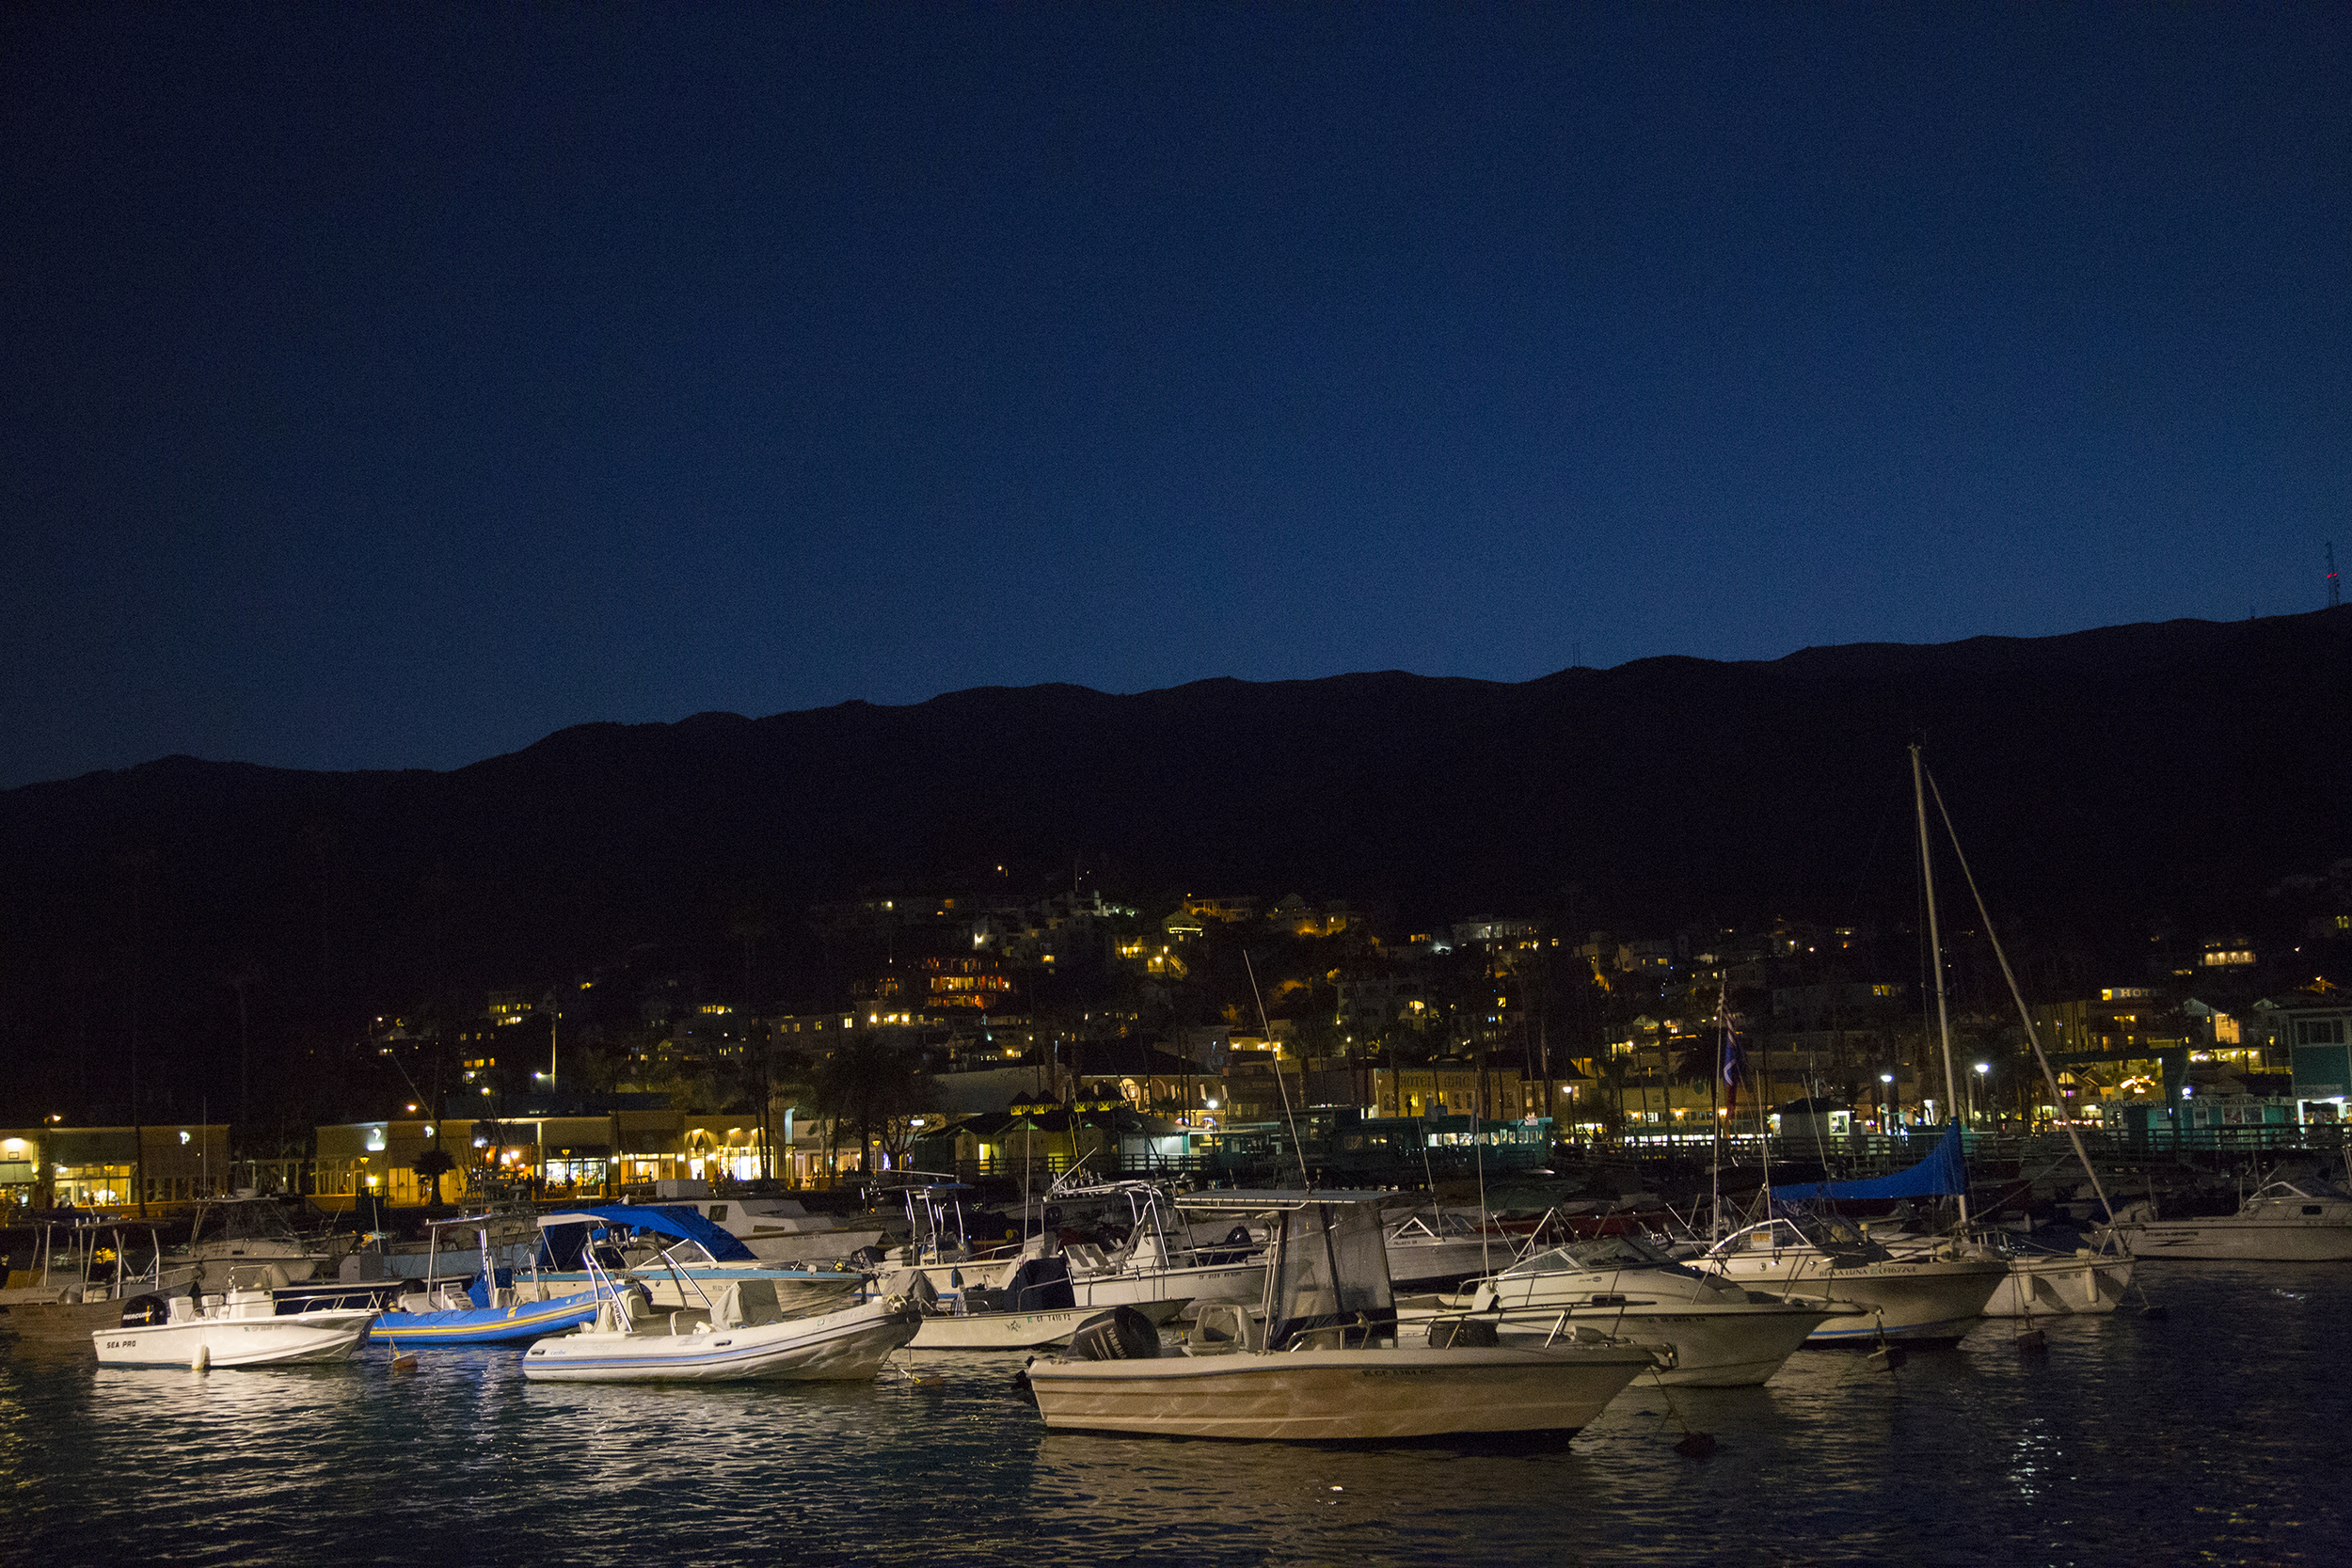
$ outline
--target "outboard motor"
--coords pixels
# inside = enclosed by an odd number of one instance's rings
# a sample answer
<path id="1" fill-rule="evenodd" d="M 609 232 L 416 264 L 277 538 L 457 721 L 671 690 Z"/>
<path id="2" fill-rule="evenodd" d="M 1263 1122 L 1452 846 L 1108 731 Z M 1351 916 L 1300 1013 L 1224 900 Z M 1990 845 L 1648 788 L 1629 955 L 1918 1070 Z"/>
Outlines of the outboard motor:
<path id="1" fill-rule="evenodd" d="M 1071 1347 L 1073 1357 L 1089 1360 L 1142 1359 L 1155 1358 L 1162 1353 L 1157 1328 L 1133 1307 L 1121 1306 L 1086 1320 L 1072 1336 Z"/>
<path id="2" fill-rule="evenodd" d="M 128 1327 L 142 1327 L 163 1323 L 169 1319 L 168 1302 L 163 1295 L 149 1293 L 136 1296 L 124 1301 L 119 1326 Z"/>
<path id="3" fill-rule="evenodd" d="M 1026 1259 L 1020 1266 L 1005 1288 L 1006 1307 L 1010 1310 L 1034 1311 L 1072 1308 L 1076 1305 L 1066 1260 L 1058 1257 Z"/>

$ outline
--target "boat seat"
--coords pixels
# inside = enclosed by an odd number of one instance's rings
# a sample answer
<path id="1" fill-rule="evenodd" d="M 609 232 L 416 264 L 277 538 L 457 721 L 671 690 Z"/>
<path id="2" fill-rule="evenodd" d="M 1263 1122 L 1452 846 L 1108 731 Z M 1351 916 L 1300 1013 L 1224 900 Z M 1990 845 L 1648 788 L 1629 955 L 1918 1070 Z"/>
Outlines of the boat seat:
<path id="1" fill-rule="evenodd" d="M 724 1290 L 710 1319 L 714 1326 L 722 1328 L 754 1327 L 780 1323 L 783 1317 L 773 1280 L 746 1279 L 731 1282 Z"/>
<path id="2" fill-rule="evenodd" d="M 1263 1329 L 1246 1307 L 1232 1303 L 1207 1303 L 1196 1307 L 1196 1321 L 1187 1339 L 1187 1353 L 1196 1355 L 1228 1354 L 1237 1351 L 1256 1351 L 1263 1348 Z"/>

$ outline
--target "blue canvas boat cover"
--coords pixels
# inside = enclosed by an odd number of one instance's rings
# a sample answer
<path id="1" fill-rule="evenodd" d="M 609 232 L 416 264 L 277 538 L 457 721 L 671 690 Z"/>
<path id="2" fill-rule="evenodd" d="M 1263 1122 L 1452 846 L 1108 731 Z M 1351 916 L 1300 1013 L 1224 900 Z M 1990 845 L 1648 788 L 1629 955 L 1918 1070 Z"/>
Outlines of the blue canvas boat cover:
<path id="1" fill-rule="evenodd" d="M 1959 1124 L 1953 1122 L 1926 1158 L 1907 1169 L 1879 1178 L 1774 1188 L 1773 1196 L 1776 1201 L 1862 1199 L 1886 1199 L 1964 1195 L 1968 1189 L 1968 1180 Z"/>
<path id="2" fill-rule="evenodd" d="M 543 1230 L 599 1222 L 695 1241 L 717 1261 L 755 1260 L 754 1254 L 741 1241 L 688 1207 L 647 1205 L 611 1205 L 567 1211 L 541 1216 L 539 1223 Z"/>

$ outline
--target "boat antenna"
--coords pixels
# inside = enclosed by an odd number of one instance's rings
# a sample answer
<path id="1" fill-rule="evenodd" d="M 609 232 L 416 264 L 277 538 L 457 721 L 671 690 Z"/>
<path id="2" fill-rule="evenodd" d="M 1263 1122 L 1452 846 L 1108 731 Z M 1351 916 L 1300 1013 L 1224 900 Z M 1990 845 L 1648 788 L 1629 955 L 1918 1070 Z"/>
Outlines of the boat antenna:
<path id="1" fill-rule="evenodd" d="M 1276 1047 L 1274 1063 L 1279 1092 L 1293 1141 L 1294 1152 L 1298 1162 L 1303 1190 L 1311 1188 L 1295 1117 L 1287 1094 L 1287 1087 L 1280 1065 L 1279 1045 Z M 1243 954 L 1246 971 L 1251 986 L 1254 1001 L 1261 1022 L 1261 1027 L 1270 1045 L 1274 1043 L 1259 987 L 1255 979 L 1253 965 L 1246 949 Z"/>
<path id="2" fill-rule="evenodd" d="M 1994 927 L 1950 820 L 1948 811 L 1930 773 L 1925 777 L 1950 839 L 1957 861 L 1979 909 L 1985 930 L 2021 1017 L 2028 1041 L 2051 1092 L 2053 1104 L 2063 1110 L 2063 1100 L 2051 1063 L 2039 1038 L 2035 1023 Z M 2091 1183 L 2111 1226 L 2116 1222 L 2113 1208 L 2071 1117 L 2063 1117 L 2073 1149 Z"/>
<path id="3" fill-rule="evenodd" d="M 1922 877 L 1928 921 L 1931 966 L 1932 970 L 1947 1091 L 1945 1105 L 1946 1119 L 1951 1122 L 1957 1100 L 1955 1071 L 1951 1048 L 1947 1001 L 1945 983 L 1928 825 L 1925 808 L 1925 772 L 1920 747 L 1915 743 L 1909 749 L 1914 777 Z M 1969 1225 L 1968 1198 L 1964 1189 L 1958 1196 L 1960 1225 L 1963 1232 Z"/>

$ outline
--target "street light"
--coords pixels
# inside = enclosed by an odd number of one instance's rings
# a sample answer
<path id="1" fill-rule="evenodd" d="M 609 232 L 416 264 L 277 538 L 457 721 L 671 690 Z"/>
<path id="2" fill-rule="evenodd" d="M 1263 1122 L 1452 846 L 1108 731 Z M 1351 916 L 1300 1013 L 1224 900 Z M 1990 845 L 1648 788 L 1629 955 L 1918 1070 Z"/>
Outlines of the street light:
<path id="1" fill-rule="evenodd" d="M 1883 1134 L 1892 1134 L 1895 1113 L 1894 1092 L 1892 1086 L 1895 1081 L 1892 1072 L 1883 1072 L 1880 1075 L 1882 1084 L 1886 1086 L 1884 1090 L 1887 1113 L 1882 1123 Z"/>
<path id="2" fill-rule="evenodd" d="M 1990 1070 L 1990 1062 L 1980 1062 L 1975 1065 L 1975 1070 L 1979 1077 L 1979 1081 L 1987 1081 Z M 1982 1117 L 1980 1111 L 1978 1115 L 1979 1123 L 1981 1127 Z M 1972 1091 L 1972 1110 L 1975 1109 L 1975 1096 Z M 1989 1081 L 1986 1085 L 1989 1089 Z"/>

